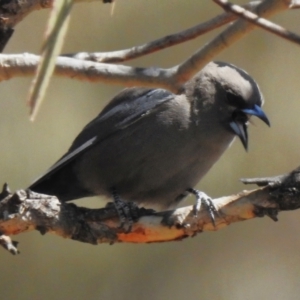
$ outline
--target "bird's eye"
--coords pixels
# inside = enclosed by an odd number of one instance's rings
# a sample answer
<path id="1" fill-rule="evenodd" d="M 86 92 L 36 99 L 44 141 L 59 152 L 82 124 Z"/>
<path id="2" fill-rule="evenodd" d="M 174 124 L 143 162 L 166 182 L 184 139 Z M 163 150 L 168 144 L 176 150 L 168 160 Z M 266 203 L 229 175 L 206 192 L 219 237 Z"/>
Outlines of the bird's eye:
<path id="1" fill-rule="evenodd" d="M 232 120 L 237 121 L 235 122 L 240 122 L 242 124 L 246 124 L 248 122 L 249 118 L 245 113 L 237 109 L 237 110 L 234 111 L 232 115 Z"/>
<path id="2" fill-rule="evenodd" d="M 228 104 L 235 107 L 240 108 L 242 108 L 244 106 L 244 102 L 243 98 L 230 92 L 227 92 L 226 95 Z"/>

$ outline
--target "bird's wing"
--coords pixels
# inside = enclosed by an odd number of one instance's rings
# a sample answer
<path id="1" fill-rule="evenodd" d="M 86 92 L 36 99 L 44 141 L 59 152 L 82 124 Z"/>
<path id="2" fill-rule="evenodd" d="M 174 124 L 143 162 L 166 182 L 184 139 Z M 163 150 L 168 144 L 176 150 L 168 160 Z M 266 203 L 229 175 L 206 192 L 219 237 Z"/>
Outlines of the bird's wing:
<path id="1" fill-rule="evenodd" d="M 55 173 L 64 166 L 71 162 L 82 153 L 103 140 L 120 130 L 122 130 L 153 112 L 158 106 L 174 98 L 174 94 L 166 90 L 162 89 L 132 88 L 129 88 L 124 90 L 110 101 L 108 104 L 97 117 L 84 127 L 80 134 L 75 139 L 67 153 L 59 160 L 43 175 L 34 181 L 30 188 L 35 186 Z"/>

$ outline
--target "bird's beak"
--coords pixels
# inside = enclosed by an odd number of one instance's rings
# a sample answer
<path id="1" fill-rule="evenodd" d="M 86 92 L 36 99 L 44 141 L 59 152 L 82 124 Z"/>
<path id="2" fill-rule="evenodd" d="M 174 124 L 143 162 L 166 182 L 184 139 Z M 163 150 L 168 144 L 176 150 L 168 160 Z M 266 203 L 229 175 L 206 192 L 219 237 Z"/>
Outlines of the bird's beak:
<path id="1" fill-rule="evenodd" d="M 252 109 L 242 109 L 241 111 L 248 115 L 252 115 L 258 117 L 260 119 L 269 126 L 270 126 L 270 122 L 268 118 L 262 109 L 258 105 L 254 105 L 254 108 Z"/>
<path id="2" fill-rule="evenodd" d="M 258 105 L 254 105 L 254 108 L 250 109 L 243 109 L 238 111 L 236 115 L 230 123 L 230 127 L 234 132 L 240 139 L 246 151 L 247 151 L 248 147 L 248 140 L 247 123 L 247 119 L 246 115 L 252 115 L 257 117 L 260 119 L 270 127 L 270 123 L 266 115 L 263 111 Z"/>
<path id="3" fill-rule="evenodd" d="M 247 124 L 244 122 L 239 121 L 241 120 L 234 120 L 229 123 L 231 128 L 234 132 L 240 139 L 246 151 L 248 150 L 248 139 Z"/>

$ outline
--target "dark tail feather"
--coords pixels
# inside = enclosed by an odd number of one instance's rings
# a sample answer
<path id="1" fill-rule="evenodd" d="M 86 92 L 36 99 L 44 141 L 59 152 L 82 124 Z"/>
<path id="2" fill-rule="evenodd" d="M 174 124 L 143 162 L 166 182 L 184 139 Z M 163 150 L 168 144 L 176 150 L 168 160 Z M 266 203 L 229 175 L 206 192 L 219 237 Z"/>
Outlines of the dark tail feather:
<path id="1" fill-rule="evenodd" d="M 55 196 L 62 202 L 73 200 L 85 197 L 93 196 L 95 195 L 82 187 L 76 176 L 74 172 L 70 166 L 66 167 L 68 168 L 64 168 L 53 174 L 52 175 L 43 177 L 35 183 L 27 188 L 38 193 L 50 195 Z"/>

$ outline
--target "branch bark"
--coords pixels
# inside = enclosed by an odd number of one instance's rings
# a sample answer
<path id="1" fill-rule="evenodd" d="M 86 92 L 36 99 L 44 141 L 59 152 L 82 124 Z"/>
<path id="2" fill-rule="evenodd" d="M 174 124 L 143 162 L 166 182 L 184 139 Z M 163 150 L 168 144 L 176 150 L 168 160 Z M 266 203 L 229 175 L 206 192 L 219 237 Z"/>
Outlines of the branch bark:
<path id="1" fill-rule="evenodd" d="M 160 38 L 142 45 L 137 46 L 127 49 L 120 50 L 116 51 L 106 52 L 96 52 L 94 53 L 84 52 L 65 54 L 61 55 L 63 56 L 92 61 L 104 63 L 117 63 L 126 61 L 144 56 L 185 42 L 196 38 L 208 32 L 218 28 L 224 25 L 237 19 L 237 16 L 231 13 L 223 13 L 207 21 L 187 29 L 183 31 Z M 254 1 L 242 6 L 251 10 L 258 6 L 262 1 Z"/>
<path id="2" fill-rule="evenodd" d="M 56 67 L 54 72 L 56 75 L 84 81 L 95 82 L 106 82 L 112 84 L 116 84 L 128 86 L 142 85 L 144 86 L 163 87 L 174 91 L 176 86 L 172 79 L 174 76 L 174 69 L 150 68 L 141 68 L 122 65 L 99 63 L 66 57 L 58 57 L 56 61 Z M 26 54 L 0 54 L 0 81 L 8 80 L 14 77 L 18 77 L 33 76 L 40 59 L 41 58 L 37 55 L 25 53 Z"/>
<path id="3" fill-rule="evenodd" d="M 178 82 L 183 83 L 190 79 L 198 70 L 200 70 L 217 55 L 235 42 L 254 29 L 256 25 L 245 20 L 239 19 L 218 35 L 212 40 L 206 44 L 189 58 L 185 61 L 176 67 L 176 77 L 175 81 Z M 289 8 L 289 1 L 285 0 L 266 0 L 261 3 L 253 10 L 255 14 L 261 17 L 268 17 Z"/>
<path id="4" fill-rule="evenodd" d="M 39 194 L 26 190 L 20 190 L 12 194 L 5 185 L 0 197 L 0 230 L 2 237 L 0 235 L 0 244 L 7 239 L 9 244 L 5 248 L 11 249 L 13 244 L 17 252 L 16 242 L 12 242 L 7 236 L 18 234 L 36 229 L 43 234 L 52 233 L 62 237 L 92 244 L 124 242 L 137 243 L 163 242 L 178 240 L 206 231 L 216 231 L 233 223 L 267 215 L 276 222 L 279 211 L 294 210 L 300 208 L 300 167 L 288 174 L 269 178 L 242 180 L 248 183 L 256 183 L 264 186 L 254 190 L 244 191 L 235 195 L 214 199 L 214 203 L 217 209 L 215 226 L 211 223 L 211 219 L 207 210 L 203 208 L 196 217 L 192 206 L 185 207 L 170 211 L 158 212 L 141 208 L 131 231 L 127 233 L 120 227 L 117 213 L 113 205 L 108 205 L 104 208 L 98 209 L 89 209 L 66 203 L 61 203 L 56 197 Z"/>
<path id="5" fill-rule="evenodd" d="M 64 57 L 58 57 L 56 64 L 55 74 L 81 80 L 108 82 L 114 84 L 121 84 L 127 86 L 135 85 L 167 88 L 172 91 L 178 92 L 183 84 L 215 57 L 219 53 L 255 28 L 255 25 L 242 19 L 235 22 L 231 25 L 215 38 L 201 48 L 183 63 L 168 69 L 156 68 L 136 68 L 125 66 L 110 64 L 102 64 Z M 28 54 L 24 55 L 0 55 L 0 80 L 6 80 L 13 77 L 33 75 L 40 58 L 33 55 Z M 262 16 L 269 16 L 289 8 L 290 1 L 284 0 L 265 0 L 256 7 L 255 14 Z"/>
<path id="6" fill-rule="evenodd" d="M 267 31 L 274 34 L 287 40 L 295 43 L 299 45 L 300 43 L 300 36 L 270 21 L 260 17 L 259 16 L 244 8 L 238 5 L 233 4 L 226 0 L 212 0 L 216 3 L 221 6 L 224 10 L 232 13 L 246 20 Z"/>

